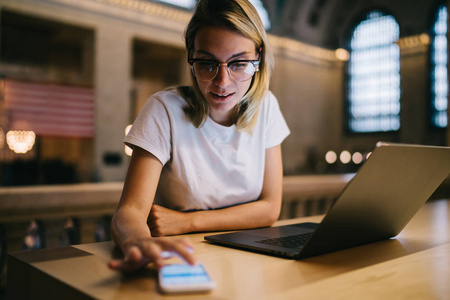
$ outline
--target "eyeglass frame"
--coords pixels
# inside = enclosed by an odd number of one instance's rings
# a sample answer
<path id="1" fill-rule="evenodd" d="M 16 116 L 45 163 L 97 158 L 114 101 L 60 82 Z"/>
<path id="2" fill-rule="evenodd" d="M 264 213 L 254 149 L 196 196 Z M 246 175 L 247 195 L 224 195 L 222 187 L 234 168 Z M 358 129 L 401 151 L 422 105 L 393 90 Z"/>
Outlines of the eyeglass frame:
<path id="1" fill-rule="evenodd" d="M 251 76 L 251 77 L 245 80 L 240 81 L 240 82 L 244 82 L 249 80 L 253 77 L 255 73 L 259 71 L 260 60 L 234 60 L 227 62 L 221 62 L 211 59 L 195 58 L 191 58 L 187 60 L 188 64 L 191 66 L 191 70 L 194 76 L 200 80 L 206 82 L 214 80 L 219 72 L 220 66 L 225 65 L 226 65 L 228 72 L 229 76 L 235 80 L 233 76 L 232 77 L 231 72 L 229 68 L 230 64 L 240 62 L 246 62 L 250 63 L 254 66 L 255 70 L 255 71 Z M 212 62 L 216 63 L 216 73 L 211 79 L 207 80 L 203 80 L 198 78 L 195 73 L 193 66 L 194 63 L 199 61 L 205 61 Z"/>

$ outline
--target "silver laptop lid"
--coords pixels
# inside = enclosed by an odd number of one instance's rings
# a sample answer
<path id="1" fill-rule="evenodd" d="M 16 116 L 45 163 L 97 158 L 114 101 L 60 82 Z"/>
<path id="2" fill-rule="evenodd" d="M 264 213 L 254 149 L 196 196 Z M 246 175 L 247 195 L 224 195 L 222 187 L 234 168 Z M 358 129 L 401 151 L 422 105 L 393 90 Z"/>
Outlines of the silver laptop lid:
<path id="1" fill-rule="evenodd" d="M 411 145 L 379 142 L 370 157 L 359 170 L 355 177 L 348 183 L 336 202 L 327 214 L 313 235 L 300 253 L 299 258 L 303 258 L 311 256 L 335 251 L 396 236 L 406 225 L 442 182 L 450 173 L 450 148 L 446 147 Z"/>

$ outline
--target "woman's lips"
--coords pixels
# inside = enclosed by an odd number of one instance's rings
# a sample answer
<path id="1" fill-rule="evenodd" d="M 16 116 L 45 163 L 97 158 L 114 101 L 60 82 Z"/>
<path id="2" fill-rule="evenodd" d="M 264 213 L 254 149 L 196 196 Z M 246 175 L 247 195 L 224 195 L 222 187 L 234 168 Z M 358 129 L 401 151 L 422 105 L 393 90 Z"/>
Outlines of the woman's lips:
<path id="1" fill-rule="evenodd" d="M 211 92 L 212 95 L 215 100 L 221 101 L 225 101 L 232 97 L 235 94 L 233 93 L 215 93 Z"/>

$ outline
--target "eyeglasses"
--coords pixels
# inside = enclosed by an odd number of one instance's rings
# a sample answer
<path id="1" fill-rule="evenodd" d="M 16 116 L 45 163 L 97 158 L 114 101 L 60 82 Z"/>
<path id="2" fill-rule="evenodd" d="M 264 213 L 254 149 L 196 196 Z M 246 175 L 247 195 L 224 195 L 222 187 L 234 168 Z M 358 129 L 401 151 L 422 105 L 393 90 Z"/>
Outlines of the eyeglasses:
<path id="1" fill-rule="evenodd" d="M 188 62 L 191 66 L 192 71 L 194 76 L 198 79 L 202 81 L 211 81 L 217 76 L 219 69 L 221 65 L 226 65 L 228 70 L 229 75 L 236 81 L 246 81 L 253 77 L 254 73 L 259 70 L 259 60 L 238 60 L 232 61 L 225 63 L 221 63 L 213 60 L 201 59 L 189 59 Z"/>

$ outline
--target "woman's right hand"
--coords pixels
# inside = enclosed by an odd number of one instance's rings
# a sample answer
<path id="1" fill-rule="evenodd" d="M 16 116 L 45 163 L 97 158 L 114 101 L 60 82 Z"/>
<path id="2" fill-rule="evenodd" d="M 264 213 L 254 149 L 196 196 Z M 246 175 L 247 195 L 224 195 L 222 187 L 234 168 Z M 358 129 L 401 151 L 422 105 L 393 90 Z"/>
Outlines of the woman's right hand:
<path id="1" fill-rule="evenodd" d="M 139 269 L 148 263 L 153 262 L 160 269 L 164 264 L 163 250 L 175 253 L 185 260 L 187 262 L 193 266 L 196 262 L 192 253 L 193 246 L 189 239 L 185 238 L 173 238 L 161 237 L 159 238 L 148 238 L 124 243 L 123 250 L 124 258 L 111 260 L 108 265 L 111 269 L 124 272 L 130 272 Z"/>

